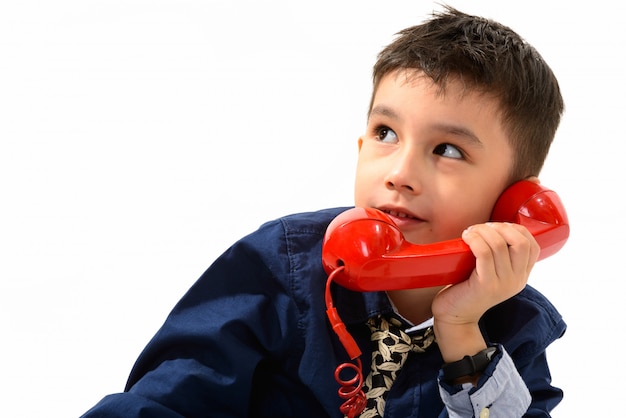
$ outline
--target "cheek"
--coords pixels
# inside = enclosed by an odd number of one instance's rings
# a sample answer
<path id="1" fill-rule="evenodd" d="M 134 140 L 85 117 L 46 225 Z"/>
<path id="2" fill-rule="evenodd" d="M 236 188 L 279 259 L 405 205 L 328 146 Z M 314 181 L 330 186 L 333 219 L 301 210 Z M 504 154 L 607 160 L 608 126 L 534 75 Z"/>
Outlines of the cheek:
<path id="1" fill-rule="evenodd" d="M 355 203 L 358 205 L 364 205 L 368 197 L 372 195 L 376 185 L 380 182 L 380 174 L 379 172 L 380 164 L 374 164 L 369 160 L 362 150 L 357 161 L 355 176 L 355 185 L 354 189 L 355 197 Z"/>
<path id="2" fill-rule="evenodd" d="M 492 198 L 473 196 L 463 199 L 456 200 L 457 203 L 453 205 L 445 205 L 445 209 L 440 211 L 437 215 L 440 221 L 438 225 L 445 225 L 444 229 L 440 231 L 441 240 L 456 238 L 460 237 L 463 230 L 472 225 L 488 222 L 492 211 Z"/>
<path id="3" fill-rule="evenodd" d="M 370 183 L 369 177 L 368 177 L 366 172 L 357 164 L 356 176 L 355 177 L 354 190 L 355 206 L 364 206 L 368 196 L 367 192 L 369 188 L 368 186 Z"/>
<path id="4" fill-rule="evenodd" d="M 469 205 L 466 207 L 470 208 L 465 216 L 466 223 L 465 227 L 475 224 L 489 222 L 493 208 L 493 204 L 495 203 L 495 198 L 491 197 L 486 197 L 479 200 L 473 205 Z"/>

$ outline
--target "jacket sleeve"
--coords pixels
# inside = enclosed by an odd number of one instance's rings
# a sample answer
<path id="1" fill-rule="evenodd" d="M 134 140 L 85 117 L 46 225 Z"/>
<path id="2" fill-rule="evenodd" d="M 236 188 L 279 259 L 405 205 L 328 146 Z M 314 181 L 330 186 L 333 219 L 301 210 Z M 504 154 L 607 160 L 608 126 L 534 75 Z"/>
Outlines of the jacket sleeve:
<path id="1" fill-rule="evenodd" d="M 504 342 L 505 347 L 527 387 L 531 395 L 531 404 L 523 417 L 551 417 L 550 412 L 562 401 L 564 391 L 552 385 L 552 379 L 546 352 L 547 348 L 564 334 L 566 330 L 566 325 L 560 314 L 547 298 L 532 287 L 528 286 L 516 298 L 520 303 L 516 305 L 508 301 L 496 307 L 491 314 L 491 321 L 495 317 L 503 315 L 507 318 L 516 318 L 511 320 L 513 326 L 521 331 L 510 337 L 505 327 L 492 331 L 492 342 L 496 338 Z"/>
<path id="2" fill-rule="evenodd" d="M 469 387 L 451 387 L 440 381 L 441 394 L 449 409 L 457 409 L 467 415 L 450 413 L 450 417 L 459 416 L 478 417 L 483 408 L 489 408 L 491 416 L 518 417 L 550 417 L 550 413 L 562 399 L 563 393 L 561 389 L 552 386 L 551 377 L 546 355 L 546 348 L 565 333 L 566 326 L 561 316 L 553 305 L 540 293 L 528 285 L 520 294 L 488 311 L 480 322 L 487 342 L 500 344 L 502 356 L 496 356 L 475 388 Z M 520 409 L 527 394 L 531 395 L 526 408 Z M 504 415 L 496 414 L 497 410 L 512 412 Z"/>
<path id="3" fill-rule="evenodd" d="M 550 417 L 550 412 L 563 400 L 563 391 L 553 385 L 546 355 L 546 350 L 550 344 L 562 336 L 566 329 L 565 323 L 559 313 L 546 297 L 530 286 L 526 287 L 520 294 L 490 309 L 481 320 L 481 324 L 485 338 L 488 342 L 501 344 L 505 355 L 497 363 L 495 375 L 509 367 L 501 369 L 502 362 L 509 363 L 506 357 L 510 356 L 515 369 L 503 374 L 511 377 L 505 382 L 512 389 L 493 400 L 493 407 L 508 402 L 505 398 L 509 396 L 516 397 L 513 388 L 518 387 L 519 379 L 526 388 L 518 389 L 530 393 L 530 404 L 524 414 L 519 416 L 528 417 Z M 482 384 L 489 387 L 490 381 L 481 381 L 478 388 L 469 390 L 469 395 L 475 399 Z M 486 372 L 488 378 L 491 365 Z"/>
<path id="4" fill-rule="evenodd" d="M 86 413 L 83 417 L 154 417 L 247 416 L 255 370 L 270 354 L 287 351 L 292 337 L 288 332 L 298 327 L 287 322 L 297 317 L 294 306 L 283 287 L 257 250 L 259 244 L 252 239 L 244 239 L 225 252 L 200 278 L 174 308 L 163 325 L 141 354 L 132 370 L 124 392 L 107 396 Z M 268 244 L 267 236 L 264 245 L 282 245 L 280 240 Z"/>

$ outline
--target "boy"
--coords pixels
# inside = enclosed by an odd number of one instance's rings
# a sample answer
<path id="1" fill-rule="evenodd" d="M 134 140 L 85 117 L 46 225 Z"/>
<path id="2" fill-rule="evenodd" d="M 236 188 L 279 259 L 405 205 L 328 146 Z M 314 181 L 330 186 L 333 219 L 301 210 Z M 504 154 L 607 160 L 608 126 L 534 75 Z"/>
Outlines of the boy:
<path id="1" fill-rule="evenodd" d="M 337 310 L 363 354 L 363 399 L 353 393 L 340 399 L 334 370 L 350 359 L 326 319 L 324 293 L 327 276 L 321 264 L 322 237 L 329 223 L 346 207 L 288 216 L 268 223 L 235 244 L 218 258 L 181 300 L 139 358 L 130 375 L 125 393 L 107 396 L 84 417 L 138 416 L 183 417 L 217 416 L 310 417 L 336 416 L 397 417 L 547 416 L 562 398 L 562 391 L 552 387 L 544 349 L 564 332 L 565 324 L 553 306 L 526 282 L 540 250 L 531 234 L 520 225 L 487 222 L 497 197 L 510 185 L 521 178 L 536 181 L 563 113 L 563 104 L 556 78 L 536 51 L 511 30 L 499 24 L 448 8 L 423 24 L 400 32 L 399 37 L 382 51 L 374 68 L 374 84 L 366 133 L 360 138 L 355 190 L 355 206 L 378 208 L 391 216 L 409 242 L 423 244 L 462 236 L 476 258 L 476 268 L 466 280 L 454 286 L 364 293 L 333 286 L 333 299 Z M 378 368 L 380 356 L 395 357 L 377 345 L 377 339 L 389 339 L 377 328 L 390 329 L 399 341 L 417 337 L 420 347 L 404 349 L 402 367 L 391 372 Z M 467 355 L 477 359 L 471 374 L 453 372 Z"/>

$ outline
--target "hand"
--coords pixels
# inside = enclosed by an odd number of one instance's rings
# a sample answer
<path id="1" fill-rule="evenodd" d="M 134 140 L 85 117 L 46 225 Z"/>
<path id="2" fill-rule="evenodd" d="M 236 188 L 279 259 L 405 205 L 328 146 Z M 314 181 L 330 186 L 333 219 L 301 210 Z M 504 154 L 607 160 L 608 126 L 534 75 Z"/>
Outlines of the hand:
<path id="1" fill-rule="evenodd" d="M 518 293 L 525 287 L 530 273 L 537 259 L 540 249 L 536 241 L 526 228 L 516 224 L 504 223 L 488 223 L 473 226 L 464 231 L 462 238 L 469 246 L 476 259 L 476 267 L 468 279 L 460 283 L 442 289 L 433 300 L 432 310 L 435 321 L 435 331 L 440 348 L 446 362 L 459 360 L 465 355 L 472 355 L 486 347 L 478 326 L 478 321 L 488 309 L 508 299 Z"/>

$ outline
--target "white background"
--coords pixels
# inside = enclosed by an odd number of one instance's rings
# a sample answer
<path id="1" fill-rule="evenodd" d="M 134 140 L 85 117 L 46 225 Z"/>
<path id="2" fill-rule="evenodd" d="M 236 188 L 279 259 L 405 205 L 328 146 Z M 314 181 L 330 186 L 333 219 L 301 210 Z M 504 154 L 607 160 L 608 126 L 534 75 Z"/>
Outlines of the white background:
<path id="1" fill-rule="evenodd" d="M 431 1 L 317 1 L 313 2 L 265 1 L 120 0 L 0 1 L 0 378 L 4 389 L 0 397 L 1 417 L 68 417 L 80 415 L 108 393 L 121 391 L 134 360 L 179 298 L 214 259 L 235 240 L 257 228 L 263 222 L 288 213 L 351 204 L 357 139 L 363 130 L 371 86 L 370 71 L 376 55 L 398 30 L 420 22 L 440 6 Z M 552 299 L 570 325 L 566 335 L 549 349 L 554 384 L 565 389 L 566 397 L 553 416 L 617 416 L 626 359 L 619 344 L 625 310 L 620 281 L 624 278 L 624 160 L 623 155 L 625 104 L 623 18 L 626 8 L 622 2 L 518 2 L 458 0 L 449 4 L 467 12 L 497 19 L 519 32 L 540 51 L 560 79 L 567 110 L 542 176 L 542 182 L 559 192 L 569 212 L 572 230 L 565 249 L 537 266 L 530 282 Z"/>

